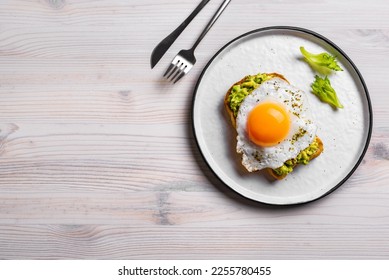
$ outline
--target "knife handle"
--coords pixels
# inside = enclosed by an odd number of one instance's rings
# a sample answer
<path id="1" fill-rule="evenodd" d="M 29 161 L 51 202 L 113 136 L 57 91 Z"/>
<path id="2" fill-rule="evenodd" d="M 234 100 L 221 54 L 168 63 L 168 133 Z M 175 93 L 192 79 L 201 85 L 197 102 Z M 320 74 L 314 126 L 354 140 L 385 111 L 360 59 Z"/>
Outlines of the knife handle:
<path id="1" fill-rule="evenodd" d="M 170 47 L 178 37 L 189 24 L 194 18 L 203 8 L 210 0 L 202 0 L 192 13 L 169 35 L 165 38 L 164 43 Z"/>

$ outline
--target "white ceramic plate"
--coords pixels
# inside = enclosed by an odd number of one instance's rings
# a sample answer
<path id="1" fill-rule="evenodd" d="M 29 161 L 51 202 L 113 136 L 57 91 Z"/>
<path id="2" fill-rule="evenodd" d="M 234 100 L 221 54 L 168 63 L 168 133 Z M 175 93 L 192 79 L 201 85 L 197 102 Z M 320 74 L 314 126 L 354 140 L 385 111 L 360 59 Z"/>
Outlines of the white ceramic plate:
<path id="1" fill-rule="evenodd" d="M 372 128 L 372 110 L 367 88 L 360 73 L 354 64 L 342 50 L 329 40 L 318 34 L 309 30 L 293 27 L 269 27 L 252 31 L 234 39 L 217 52 L 204 69 L 197 83 L 193 101 L 193 125 L 195 137 L 200 150 L 206 162 L 221 181 L 240 194 L 250 199 L 268 204 L 287 205 L 305 203 L 321 198 L 341 185 L 350 177 L 362 160 L 370 140 Z M 245 76 L 261 72 L 277 72 L 284 75 L 290 83 L 305 91 L 318 129 L 317 135 L 321 138 L 324 144 L 324 152 L 308 165 L 298 167 L 283 180 L 277 181 L 272 180 L 262 172 L 248 173 L 240 163 L 240 156 L 236 152 L 236 132 L 232 127 L 225 112 L 223 101 L 226 93 L 230 86 Z M 302 45 L 309 51 L 314 53 L 327 52 L 335 55 L 344 71 L 334 73 L 329 76 L 332 84 L 345 109 L 334 110 L 328 104 L 320 102 L 317 97 L 310 93 L 310 86 L 316 73 L 303 59 L 299 49 Z"/>

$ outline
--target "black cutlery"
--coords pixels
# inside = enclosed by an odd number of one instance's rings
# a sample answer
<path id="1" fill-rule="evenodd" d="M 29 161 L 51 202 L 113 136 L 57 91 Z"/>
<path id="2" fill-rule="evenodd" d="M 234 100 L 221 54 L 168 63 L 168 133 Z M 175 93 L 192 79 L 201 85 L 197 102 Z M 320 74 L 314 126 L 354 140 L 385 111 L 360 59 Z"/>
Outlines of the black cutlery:
<path id="1" fill-rule="evenodd" d="M 151 64 L 151 68 L 153 68 L 159 61 L 174 42 L 183 31 L 189 24 L 193 19 L 202 9 L 210 0 L 202 0 L 200 3 L 192 13 L 169 35 L 158 44 L 154 49 L 152 53 L 150 62 Z"/>

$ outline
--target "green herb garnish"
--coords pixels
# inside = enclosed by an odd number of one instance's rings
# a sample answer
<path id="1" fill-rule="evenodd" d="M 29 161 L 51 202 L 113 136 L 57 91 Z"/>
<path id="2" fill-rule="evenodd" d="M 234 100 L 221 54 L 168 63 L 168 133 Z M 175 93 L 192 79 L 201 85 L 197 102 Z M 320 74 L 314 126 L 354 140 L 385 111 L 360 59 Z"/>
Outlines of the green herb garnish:
<path id="1" fill-rule="evenodd" d="M 330 81 L 327 76 L 324 79 L 316 75 L 315 80 L 311 85 L 312 92 L 317 96 L 320 100 L 329 104 L 335 108 L 343 108 L 343 106 L 340 102 L 337 96 L 336 92 L 331 85 Z"/>
<path id="2" fill-rule="evenodd" d="M 326 53 L 315 54 L 308 52 L 305 48 L 301 46 L 300 51 L 303 55 L 306 60 L 313 66 L 325 67 L 325 68 L 336 71 L 343 71 L 343 70 L 338 64 L 335 57 L 330 54 Z"/>

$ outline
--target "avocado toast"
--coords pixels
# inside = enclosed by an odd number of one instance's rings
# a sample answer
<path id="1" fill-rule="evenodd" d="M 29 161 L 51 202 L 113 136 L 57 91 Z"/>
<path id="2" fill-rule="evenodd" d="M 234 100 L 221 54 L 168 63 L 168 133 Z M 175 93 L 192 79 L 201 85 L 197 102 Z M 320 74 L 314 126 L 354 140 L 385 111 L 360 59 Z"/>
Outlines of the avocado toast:
<path id="1" fill-rule="evenodd" d="M 227 92 L 224 99 L 225 108 L 233 127 L 236 128 L 236 120 L 240 106 L 244 99 L 256 89 L 264 82 L 273 78 L 277 78 L 281 79 L 289 84 L 286 78 L 280 74 L 276 73 L 261 73 L 254 75 L 249 75 L 232 85 Z M 319 137 L 316 136 L 309 146 L 303 150 L 294 158 L 289 159 L 281 166 L 274 169 L 270 168 L 266 168 L 267 172 L 273 177 L 278 180 L 285 178 L 297 165 L 302 164 L 306 165 L 313 159 L 320 155 L 323 150 L 323 144 Z"/>

